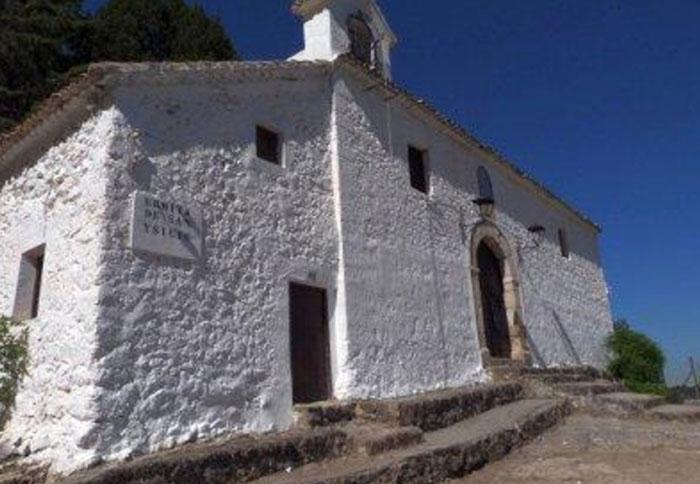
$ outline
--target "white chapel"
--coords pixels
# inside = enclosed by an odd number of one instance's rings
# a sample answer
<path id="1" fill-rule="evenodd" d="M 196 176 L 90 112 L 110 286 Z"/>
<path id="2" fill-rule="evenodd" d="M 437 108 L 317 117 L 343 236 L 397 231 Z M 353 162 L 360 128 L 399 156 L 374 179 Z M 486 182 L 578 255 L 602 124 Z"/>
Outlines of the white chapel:
<path id="1" fill-rule="evenodd" d="M 0 141 L 0 313 L 25 322 L 29 332 L 30 367 L 2 438 L 19 451 L 64 472 L 226 433 L 259 433 L 290 428 L 297 404 L 330 400 L 379 399 L 487 382 L 492 365 L 510 359 L 532 367 L 605 366 L 604 338 L 612 331 L 612 318 L 599 250 L 599 226 L 434 108 L 403 89 L 392 76 L 391 53 L 398 40 L 375 0 L 297 0 L 292 11 L 302 19 L 305 48 L 286 60 L 266 62 L 99 64 L 47 101 L 36 115 Z"/>

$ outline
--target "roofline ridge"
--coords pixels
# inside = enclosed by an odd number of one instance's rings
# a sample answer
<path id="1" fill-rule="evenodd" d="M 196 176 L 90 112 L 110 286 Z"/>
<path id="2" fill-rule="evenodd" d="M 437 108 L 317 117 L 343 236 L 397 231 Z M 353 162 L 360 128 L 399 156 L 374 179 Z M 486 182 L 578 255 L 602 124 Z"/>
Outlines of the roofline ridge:
<path id="1" fill-rule="evenodd" d="M 529 184 L 543 195 L 559 205 L 581 221 L 597 230 L 598 233 L 602 233 L 602 227 L 588 216 L 583 213 L 543 184 L 527 173 L 494 147 L 482 141 L 459 123 L 444 115 L 441 111 L 425 100 L 413 94 L 393 81 L 385 78 L 349 54 L 345 54 L 338 57 L 335 62 L 339 65 L 348 66 L 357 72 L 361 72 L 373 79 L 380 85 L 395 94 L 402 97 L 424 113 L 432 118 L 474 148 L 481 149 L 491 156 L 499 163 L 524 182 Z"/>

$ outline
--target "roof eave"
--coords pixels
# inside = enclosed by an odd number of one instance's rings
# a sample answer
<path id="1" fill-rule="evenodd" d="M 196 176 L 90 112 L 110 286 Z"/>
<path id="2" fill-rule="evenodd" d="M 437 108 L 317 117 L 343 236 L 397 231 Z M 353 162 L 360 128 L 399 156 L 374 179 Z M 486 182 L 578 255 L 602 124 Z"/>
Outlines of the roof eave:
<path id="1" fill-rule="evenodd" d="M 491 158 L 529 186 L 543 197 L 559 206 L 577 219 L 602 234 L 602 227 L 597 223 L 557 195 L 551 190 L 524 171 L 493 147 L 481 141 L 458 123 L 452 120 L 443 114 L 436 108 L 391 81 L 386 79 L 349 55 L 342 55 L 336 61 L 339 65 L 346 66 L 356 72 L 366 76 L 393 95 L 399 97 L 412 106 L 418 112 L 441 125 L 451 134 L 473 149 L 477 149 L 488 154 Z"/>

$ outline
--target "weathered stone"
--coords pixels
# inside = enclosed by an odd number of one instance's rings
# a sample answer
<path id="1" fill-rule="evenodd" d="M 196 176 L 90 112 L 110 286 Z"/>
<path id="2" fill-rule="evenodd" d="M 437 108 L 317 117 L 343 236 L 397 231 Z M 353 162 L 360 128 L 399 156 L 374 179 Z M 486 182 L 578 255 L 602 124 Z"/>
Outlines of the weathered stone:
<path id="1" fill-rule="evenodd" d="M 355 424 L 347 427 L 349 446 L 353 452 L 360 455 L 372 456 L 390 451 L 396 449 L 418 444 L 423 441 L 423 431 L 416 427 L 391 427 L 378 424 Z"/>
<path id="2" fill-rule="evenodd" d="M 564 402 L 526 400 L 500 407 L 445 429 L 426 434 L 424 444 L 383 454 L 371 460 L 360 458 L 344 459 L 322 464 L 313 464 L 288 473 L 269 476 L 258 481 L 259 484 L 353 484 L 374 482 L 382 483 L 437 482 L 462 476 L 504 456 L 513 449 L 527 442 L 554 425 L 571 412 L 571 406 Z"/>
<path id="3" fill-rule="evenodd" d="M 17 462 L 9 462 L 0 466 L 0 484 L 42 484 L 46 481 L 48 473 L 48 466 L 36 465 L 36 464 Z"/>
<path id="4" fill-rule="evenodd" d="M 329 428 L 305 429 L 259 437 L 237 438 L 227 442 L 187 445 L 172 451 L 160 453 L 137 459 L 129 463 L 115 464 L 76 474 L 61 482 L 67 484 L 107 484 L 150 483 L 189 484 L 196 482 L 211 484 L 230 482 L 245 482 L 274 472 L 320 460 L 341 456 L 347 452 L 347 434 L 339 428 Z"/>
<path id="5" fill-rule="evenodd" d="M 587 366 L 580 367 L 561 367 L 539 368 L 524 368 L 521 373 L 525 376 L 543 377 L 562 376 L 566 375 L 574 377 L 579 376 L 588 377 L 594 379 L 601 379 L 605 376 L 603 372 L 595 368 Z"/>
<path id="6" fill-rule="evenodd" d="M 320 403 L 305 405 L 299 405 L 295 406 L 296 420 L 299 425 L 311 427 L 326 426 L 350 421 L 355 418 L 356 410 L 356 404 L 353 402 L 320 402 Z"/>
<path id="7" fill-rule="evenodd" d="M 602 415 L 609 414 L 625 417 L 639 416 L 647 410 L 664 404 L 666 400 L 663 397 L 652 395 L 639 394 L 626 392 L 618 392 L 599 395 L 590 403 L 589 410 L 594 413 Z"/>
<path id="8" fill-rule="evenodd" d="M 573 383 L 590 382 L 596 380 L 596 377 L 592 376 L 589 374 L 583 373 L 579 374 L 575 373 L 561 373 L 559 374 L 552 374 L 546 375 L 539 377 L 542 382 L 546 384 L 552 385 L 562 383 Z"/>
<path id="9" fill-rule="evenodd" d="M 399 426 L 415 426 L 427 431 L 443 428 L 498 406 L 512 402 L 523 397 L 523 389 L 520 384 L 512 384 L 492 385 L 477 387 L 469 387 L 429 393 L 417 396 L 405 397 L 388 400 L 358 402 L 357 408 L 358 416 L 362 418 L 389 423 Z"/>
<path id="10" fill-rule="evenodd" d="M 700 406 L 690 405 L 665 405 L 650 409 L 645 415 L 654 419 L 672 421 L 677 421 L 691 423 L 700 422 Z"/>
<path id="11" fill-rule="evenodd" d="M 611 393 L 623 391 L 624 388 L 621 384 L 608 381 L 600 381 L 571 383 L 558 384 L 553 388 L 562 393 L 582 397 L 590 397 L 606 393 Z"/>

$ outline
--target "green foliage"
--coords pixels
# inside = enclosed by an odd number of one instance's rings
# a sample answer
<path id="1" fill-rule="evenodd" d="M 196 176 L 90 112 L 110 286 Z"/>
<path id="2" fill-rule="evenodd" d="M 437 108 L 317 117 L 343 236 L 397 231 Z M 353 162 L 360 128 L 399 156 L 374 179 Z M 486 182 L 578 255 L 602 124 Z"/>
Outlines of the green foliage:
<path id="1" fill-rule="evenodd" d="M 27 330 L 20 323 L 14 322 L 7 318 L 0 316 L 0 403 L 3 407 L 3 411 L 0 417 L 0 428 L 3 427 L 9 415 L 9 410 L 13 407 L 18 385 L 27 371 L 28 356 L 27 343 Z"/>
<path id="2" fill-rule="evenodd" d="M 238 56 L 220 21 L 208 17 L 200 5 L 190 6 L 183 0 L 110 0 L 98 13 L 95 20 L 93 43 L 93 58 L 101 60 L 124 61 L 178 61 L 205 60 L 220 61 L 237 59 Z"/>
<path id="3" fill-rule="evenodd" d="M 660 347 L 651 339 L 645 335 L 633 330 L 626 321 L 620 321 L 615 324 L 614 332 L 607 341 L 607 347 L 612 353 L 613 357 L 608 367 L 610 374 L 623 382 L 628 389 L 635 392 L 656 394 L 664 396 L 668 394 L 664 376 L 665 357 Z"/>
<path id="4" fill-rule="evenodd" d="M 220 21 L 208 17 L 200 6 L 191 6 L 183 0 L 110 0 L 93 18 L 82 10 L 83 0 L 0 0 L 0 132 L 11 128 L 28 114 L 34 105 L 58 89 L 74 74 L 81 71 L 87 63 L 103 61 L 161 61 L 232 60 L 239 58 Z"/>
<path id="5" fill-rule="evenodd" d="M 72 68 L 88 59 L 88 48 L 86 41 L 89 29 L 88 21 L 81 11 L 81 0 L 0 0 L 0 87 L 0 130 L 10 127 L 20 120 L 30 109 L 33 104 L 58 88 L 66 79 Z"/>

